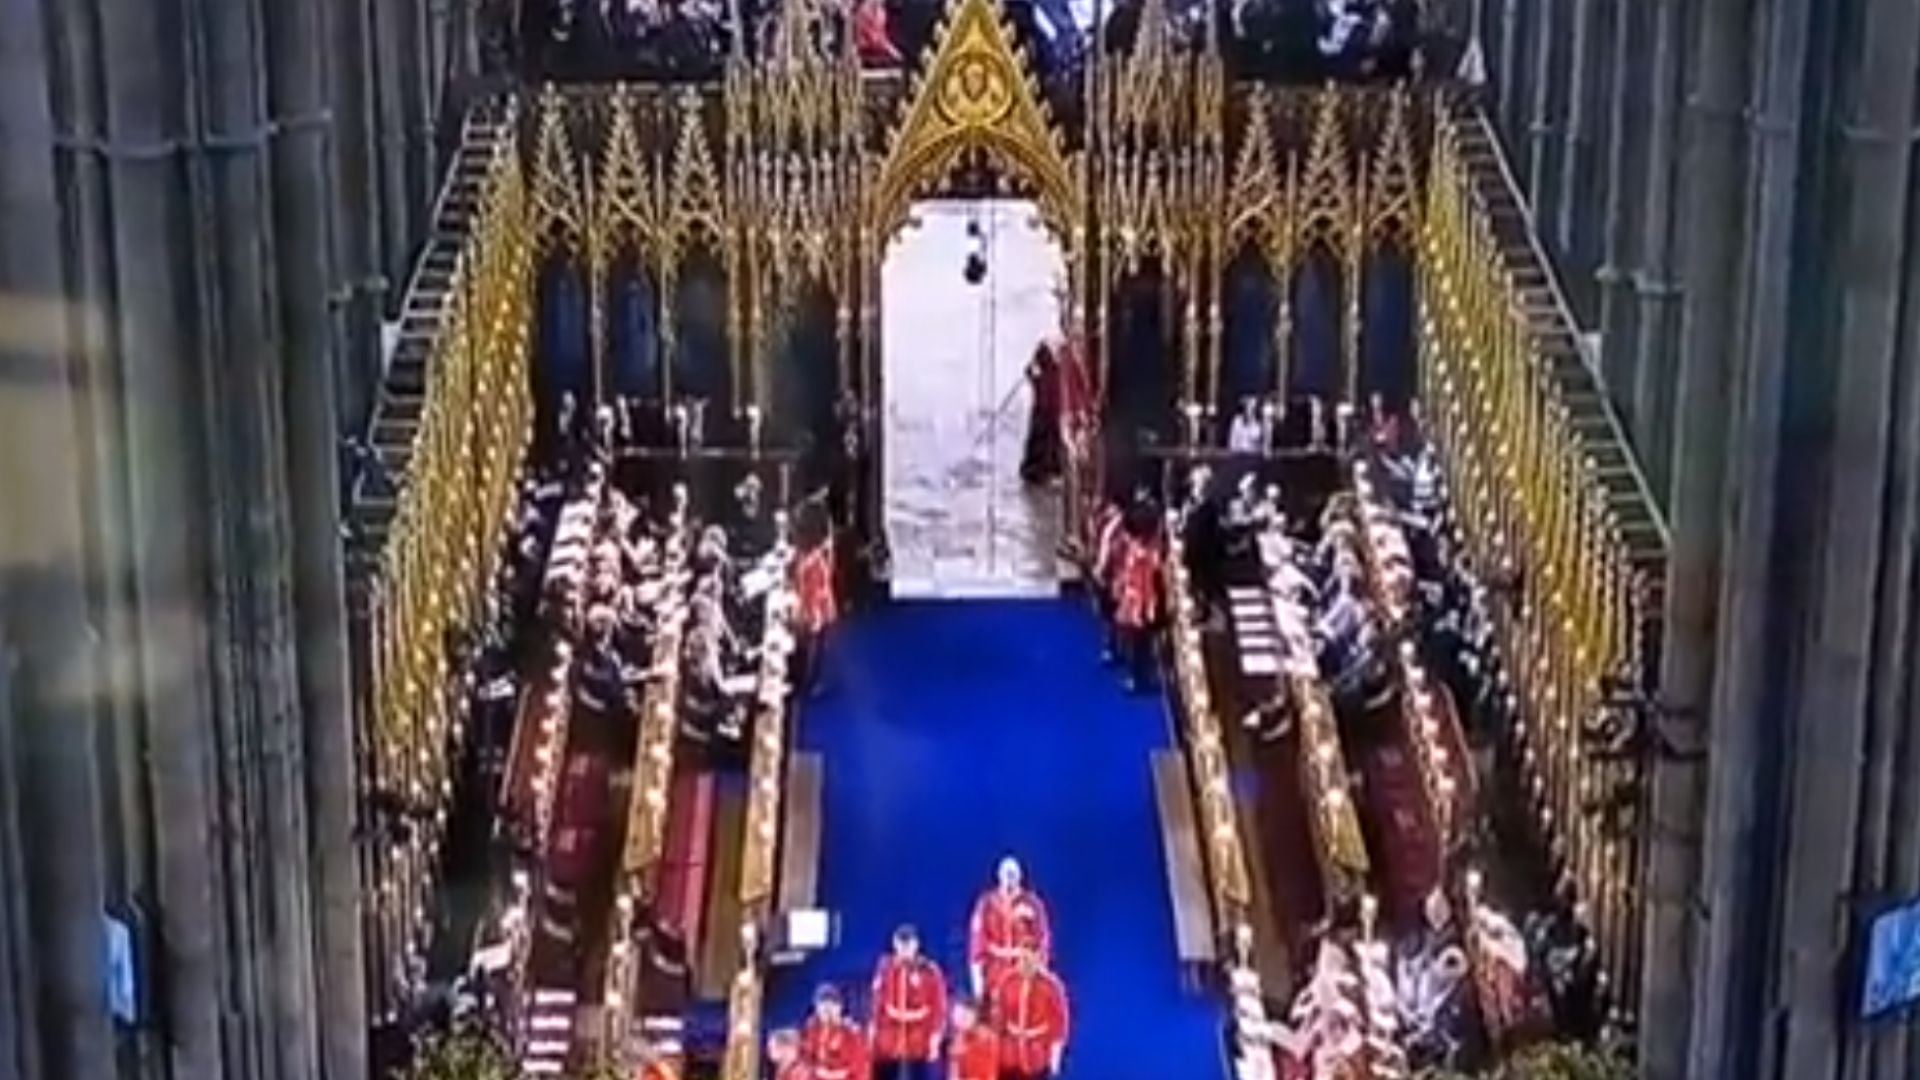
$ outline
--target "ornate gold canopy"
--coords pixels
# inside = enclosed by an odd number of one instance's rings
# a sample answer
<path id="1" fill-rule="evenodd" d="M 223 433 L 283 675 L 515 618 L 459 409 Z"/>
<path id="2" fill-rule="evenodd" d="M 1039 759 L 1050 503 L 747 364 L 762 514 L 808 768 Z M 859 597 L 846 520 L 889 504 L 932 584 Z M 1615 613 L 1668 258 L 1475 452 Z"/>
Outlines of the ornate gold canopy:
<path id="1" fill-rule="evenodd" d="M 884 236 L 903 224 L 914 194 L 946 179 L 954 167 L 976 154 L 1032 188 L 1043 220 L 1065 240 L 1081 217 L 1081 196 L 1073 167 L 1051 122 L 1045 102 L 996 0 L 958 0 L 937 34 L 932 58 L 913 84 L 903 116 L 893 133 L 872 194 L 871 220 Z"/>

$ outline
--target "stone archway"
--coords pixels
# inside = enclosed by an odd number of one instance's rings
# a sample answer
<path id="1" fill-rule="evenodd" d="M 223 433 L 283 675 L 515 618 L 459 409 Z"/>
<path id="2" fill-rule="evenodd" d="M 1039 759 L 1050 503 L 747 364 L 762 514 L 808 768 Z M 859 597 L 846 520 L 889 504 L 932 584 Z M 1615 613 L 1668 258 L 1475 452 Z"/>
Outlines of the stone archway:
<path id="1" fill-rule="evenodd" d="M 876 280 L 884 313 L 875 383 L 882 447 L 878 492 L 883 528 L 893 555 L 893 585 L 898 595 L 1022 594 L 1056 588 L 1062 498 L 1048 487 L 1026 485 L 1019 470 L 1030 401 L 1024 372 L 1037 343 L 1057 338 L 1071 318 L 1084 204 L 1076 168 L 1053 125 L 997 0 L 958 0 L 939 31 L 929 61 L 915 80 L 869 192 L 870 234 L 877 239 Z M 938 198 L 958 168 L 980 166 L 1023 189 L 1025 199 L 946 200 Z M 992 277 L 961 285 L 962 221 L 994 249 Z"/>

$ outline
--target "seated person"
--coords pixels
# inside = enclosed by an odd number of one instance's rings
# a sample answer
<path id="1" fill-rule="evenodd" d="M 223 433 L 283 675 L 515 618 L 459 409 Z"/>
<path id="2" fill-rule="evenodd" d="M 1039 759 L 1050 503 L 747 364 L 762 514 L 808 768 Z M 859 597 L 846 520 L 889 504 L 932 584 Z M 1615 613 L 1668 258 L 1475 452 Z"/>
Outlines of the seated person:
<path id="1" fill-rule="evenodd" d="M 1242 398 L 1239 411 L 1234 416 L 1229 426 L 1227 444 L 1229 450 L 1236 453 L 1258 453 L 1265 450 L 1265 429 L 1259 410 L 1260 400 L 1252 395 Z"/>
<path id="2" fill-rule="evenodd" d="M 575 690 L 576 699 L 580 706 L 603 716 L 612 716 L 623 706 L 625 697 L 622 663 L 615 639 L 617 617 L 611 605 L 599 604 L 589 610 L 587 634 Z"/>
<path id="3" fill-rule="evenodd" d="M 757 680 L 752 671 L 735 673 L 728 662 L 725 636 L 730 633 L 718 619 L 696 613 L 691 619 L 684 646 L 682 687 L 686 709 L 681 731 L 699 741 L 709 741 L 715 734 L 732 741 L 742 737 L 749 702 Z"/>

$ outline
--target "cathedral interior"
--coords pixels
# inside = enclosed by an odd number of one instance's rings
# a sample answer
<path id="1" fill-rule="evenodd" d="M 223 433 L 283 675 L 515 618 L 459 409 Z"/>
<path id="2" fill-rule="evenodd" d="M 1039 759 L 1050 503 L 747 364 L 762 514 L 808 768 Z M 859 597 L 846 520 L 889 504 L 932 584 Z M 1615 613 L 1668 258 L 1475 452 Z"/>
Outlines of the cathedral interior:
<path id="1" fill-rule="evenodd" d="M 771 0 L 0 1 L 0 774 L 0 1080 L 864 1079 L 1367 1080 L 1419 1077 L 1914 1080 L 1920 1057 L 1920 6 L 1889 0 Z"/>

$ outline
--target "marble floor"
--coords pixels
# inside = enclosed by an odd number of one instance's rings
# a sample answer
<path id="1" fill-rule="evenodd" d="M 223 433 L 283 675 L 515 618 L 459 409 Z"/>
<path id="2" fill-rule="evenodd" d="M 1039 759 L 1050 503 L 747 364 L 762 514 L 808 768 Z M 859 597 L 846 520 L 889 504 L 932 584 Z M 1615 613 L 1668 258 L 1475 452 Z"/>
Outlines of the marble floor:
<path id="1" fill-rule="evenodd" d="M 1058 248 L 1040 225 L 1030 201 L 933 201 L 916 204 L 913 223 L 895 240 L 884 265 L 882 279 L 886 527 L 893 558 L 893 593 L 902 597 L 1041 595 L 1057 589 L 1056 556 L 1061 514 L 1058 490 L 1029 491 L 1017 477 L 1030 403 L 1024 371 L 1036 345 L 1058 331 L 1059 311 L 1053 288 L 1064 272 Z M 967 285 L 961 273 L 972 243 L 967 225 L 979 222 L 989 269 L 981 285 Z"/>

